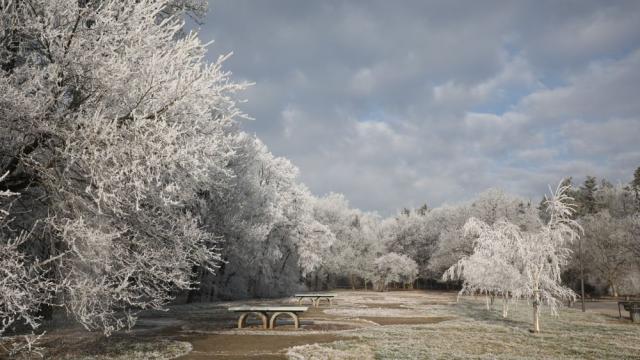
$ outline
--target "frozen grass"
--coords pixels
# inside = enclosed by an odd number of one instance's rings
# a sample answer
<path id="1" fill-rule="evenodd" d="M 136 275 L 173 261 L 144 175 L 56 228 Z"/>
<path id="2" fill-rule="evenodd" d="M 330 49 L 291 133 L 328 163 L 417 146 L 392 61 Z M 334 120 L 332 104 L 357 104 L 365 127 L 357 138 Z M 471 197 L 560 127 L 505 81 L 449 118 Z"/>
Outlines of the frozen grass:
<path id="1" fill-rule="evenodd" d="M 249 303 L 280 304 L 289 302 L 290 298 L 176 306 L 165 312 L 148 312 L 143 315 L 139 324 L 130 334 L 119 334 L 106 341 L 98 336 L 93 340 L 86 333 L 74 330 L 54 331 L 48 336 L 49 344 L 65 350 L 50 353 L 48 358 L 65 359 L 170 359 L 192 351 L 179 359 L 246 358 L 253 354 L 262 359 L 353 359 L 633 359 L 640 359 L 640 325 L 617 319 L 615 303 L 599 303 L 597 309 L 608 306 L 604 314 L 563 308 L 558 318 L 543 312 L 541 320 L 542 334 L 530 334 L 531 306 L 523 302 L 513 306 L 507 319 L 502 318 L 499 298 L 491 311 L 486 310 L 484 299 L 463 298 L 456 304 L 456 293 L 414 291 L 374 292 L 338 291 L 338 297 L 333 307 L 311 308 L 301 317 L 302 329 L 294 329 L 291 324 L 283 323 L 275 330 L 261 330 L 256 321 L 253 327 L 240 330 L 235 328 L 238 315 L 226 311 L 227 306 Z M 408 320 L 421 319 L 417 324 Z"/>
<path id="2" fill-rule="evenodd" d="M 371 349 L 371 348 L 363 344 L 354 344 L 353 342 L 337 341 L 332 343 L 323 345 L 316 344 L 297 346 L 290 348 L 287 353 L 288 358 L 294 360 L 364 360 L 375 359 L 375 355 Z"/>
<path id="3" fill-rule="evenodd" d="M 484 359 L 537 359 L 541 358 L 576 359 L 640 359 L 640 325 L 619 321 L 609 316 L 595 313 L 582 313 L 573 309 L 562 309 L 559 318 L 544 313 L 541 320 L 542 334 L 530 334 L 531 307 L 524 302 L 511 309 L 510 317 L 503 320 L 498 301 L 491 311 L 486 310 L 484 300 L 462 299 L 459 304 L 420 306 L 415 315 L 426 316 L 453 316 L 452 320 L 426 325 L 399 325 L 370 327 L 353 334 L 361 338 L 350 345 L 361 347 L 365 345 L 374 353 L 376 359 L 457 359 L 461 358 Z M 320 348 L 326 348 L 327 355 L 334 351 L 330 343 L 314 347 L 316 352 L 321 353 Z M 357 316 L 361 311 L 357 309 L 345 309 L 340 313 Z M 376 316 L 395 315 L 384 310 Z M 357 298 L 347 298 L 345 303 L 358 302 Z M 418 292 L 406 294 L 414 300 Z M 425 294 L 425 298 L 437 296 Z M 434 301 L 443 299 L 430 299 Z"/>
<path id="4" fill-rule="evenodd" d="M 189 342 L 168 340 L 157 340 L 148 342 L 126 341 L 118 341 L 113 343 L 107 348 L 99 354 L 85 354 L 81 351 L 74 354 L 68 354 L 57 358 L 67 360 L 140 360 L 144 359 L 155 360 L 163 360 L 174 359 L 184 355 L 190 352 L 192 347 Z"/>

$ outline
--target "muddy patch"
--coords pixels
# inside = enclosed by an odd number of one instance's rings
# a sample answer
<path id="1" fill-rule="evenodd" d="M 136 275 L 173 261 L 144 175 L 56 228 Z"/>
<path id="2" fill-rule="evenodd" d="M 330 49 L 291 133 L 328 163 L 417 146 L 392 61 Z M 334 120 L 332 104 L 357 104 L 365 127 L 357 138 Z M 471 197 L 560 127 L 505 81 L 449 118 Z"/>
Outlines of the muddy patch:
<path id="1" fill-rule="evenodd" d="M 371 321 L 380 325 L 409 325 L 432 324 L 439 323 L 445 321 L 453 319 L 453 317 L 415 317 L 411 318 L 407 317 L 359 317 L 366 320 Z"/>
<path id="2" fill-rule="evenodd" d="M 404 307 L 396 308 L 384 308 L 378 307 L 376 308 L 350 308 L 332 309 L 324 310 L 325 314 L 341 316 L 349 318 L 360 317 L 358 318 L 371 317 L 405 317 L 409 318 L 418 317 L 423 317 L 428 314 L 424 313 L 424 311 L 418 311 Z"/>
<path id="3" fill-rule="evenodd" d="M 307 324 L 302 323 L 302 327 L 304 330 L 317 331 L 335 331 L 352 330 L 360 328 L 367 326 L 361 323 L 350 321 L 352 322 L 341 322 L 319 321 L 312 321 Z"/>
<path id="4" fill-rule="evenodd" d="M 340 340 L 350 340 L 355 338 L 345 337 L 329 334 L 285 335 L 272 335 L 224 334 L 213 334 L 191 338 L 187 340 L 192 344 L 193 348 L 192 352 L 179 358 L 180 360 L 197 359 L 210 359 L 214 358 L 218 359 L 286 359 L 286 350 L 291 347 L 308 344 L 321 343 L 328 343 Z"/>
<path id="5" fill-rule="evenodd" d="M 398 303 L 368 303 L 365 305 L 369 308 L 375 308 L 396 309 L 406 309 L 410 307 L 406 305 L 408 304 Z"/>

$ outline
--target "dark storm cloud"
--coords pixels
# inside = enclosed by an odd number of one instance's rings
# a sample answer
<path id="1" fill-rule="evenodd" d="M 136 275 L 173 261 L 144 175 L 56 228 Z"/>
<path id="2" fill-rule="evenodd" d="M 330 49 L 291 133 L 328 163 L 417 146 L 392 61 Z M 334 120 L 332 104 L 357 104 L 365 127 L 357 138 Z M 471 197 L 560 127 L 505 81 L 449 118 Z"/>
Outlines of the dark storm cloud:
<path id="1" fill-rule="evenodd" d="M 416 206 L 426 201 L 433 205 L 466 199 L 488 187 L 498 186 L 526 196 L 537 196 L 564 176 L 602 175 L 613 181 L 628 181 L 635 167 L 640 165 L 640 156 L 634 134 L 640 133 L 640 103 L 636 99 L 640 85 L 640 2 L 565 1 L 497 2 L 353 1 L 295 1 L 221 0 L 213 2 L 200 34 L 205 40 L 215 39 L 211 56 L 233 51 L 234 55 L 225 66 L 238 78 L 257 83 L 244 94 L 248 101 L 243 108 L 257 120 L 246 123 L 246 129 L 262 138 L 275 154 L 288 157 L 301 169 L 301 179 L 318 195 L 333 191 L 344 192 L 355 206 L 388 214 L 404 206 Z"/>

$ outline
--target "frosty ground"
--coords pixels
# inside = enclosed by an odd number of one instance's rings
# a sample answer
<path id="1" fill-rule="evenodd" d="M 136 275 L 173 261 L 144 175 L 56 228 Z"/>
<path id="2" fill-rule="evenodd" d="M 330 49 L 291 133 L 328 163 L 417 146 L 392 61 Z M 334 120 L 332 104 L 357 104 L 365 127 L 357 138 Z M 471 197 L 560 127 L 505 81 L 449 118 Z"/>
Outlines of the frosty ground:
<path id="1" fill-rule="evenodd" d="M 589 312 L 583 313 L 577 309 L 561 308 L 559 318 L 543 312 L 541 334 L 530 334 L 531 308 L 524 301 L 513 307 L 508 319 L 503 319 L 498 300 L 491 311 L 486 310 L 484 299 L 465 297 L 456 302 L 456 292 L 416 291 L 381 292 L 338 291 L 338 299 L 332 307 L 311 308 L 301 317 L 301 329 L 294 329 L 292 323 L 282 319 L 275 330 L 260 330 L 258 323 L 250 321 L 247 329 L 235 329 L 237 317 L 226 310 L 228 306 L 240 304 L 277 304 L 294 302 L 291 298 L 183 305 L 173 307 L 167 312 L 146 313 L 130 333 L 119 333 L 107 339 L 99 335 L 89 335 L 75 328 L 60 329 L 50 333 L 45 342 L 47 349 L 46 357 L 68 359 L 167 359 L 171 358 L 190 359 L 416 359 L 430 358 L 523 359 L 546 358 L 605 359 L 640 358 L 640 325 L 618 319 L 614 302 L 587 303 Z"/>

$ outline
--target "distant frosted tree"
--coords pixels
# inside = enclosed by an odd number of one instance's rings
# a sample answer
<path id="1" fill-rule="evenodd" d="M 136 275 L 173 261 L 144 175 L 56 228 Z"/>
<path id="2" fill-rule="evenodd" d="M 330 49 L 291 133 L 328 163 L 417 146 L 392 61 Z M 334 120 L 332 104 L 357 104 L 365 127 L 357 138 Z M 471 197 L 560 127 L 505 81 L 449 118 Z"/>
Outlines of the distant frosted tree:
<path id="1" fill-rule="evenodd" d="M 625 276 L 635 268 L 635 260 L 629 249 L 635 240 L 633 236 L 629 219 L 625 218 L 613 218 L 606 210 L 596 214 L 583 217 L 579 220 L 584 229 L 583 244 L 583 250 L 585 254 L 585 260 L 589 269 L 596 276 L 605 280 L 608 290 L 612 296 L 617 297 L 621 283 Z"/>
<path id="2" fill-rule="evenodd" d="M 413 282 L 418 274 L 418 267 L 415 261 L 404 255 L 402 255 L 391 252 L 380 257 L 375 260 L 375 266 L 376 282 L 378 291 L 382 291 L 386 290 L 388 284 L 394 282 L 400 282 L 405 283 Z"/>
<path id="3" fill-rule="evenodd" d="M 636 208 L 639 213 L 640 211 L 640 167 L 638 167 L 635 171 L 630 185 L 635 195 L 636 203 Z"/>
<path id="4" fill-rule="evenodd" d="M 202 269 L 196 269 L 196 276 L 200 278 L 201 288 L 189 293 L 188 301 L 209 300 L 217 298 L 224 298 L 284 296 L 299 290 L 302 286 L 301 279 L 309 276 L 324 265 L 329 249 L 334 243 L 335 237 L 329 227 L 315 218 L 314 209 L 316 199 L 309 190 L 298 182 L 298 169 L 286 159 L 274 156 L 260 140 L 243 132 L 229 134 L 229 146 L 233 151 L 227 167 L 231 174 L 230 185 L 225 187 L 213 186 L 206 192 L 207 212 L 203 216 L 207 228 L 224 238 L 220 248 L 224 262 L 215 277 Z"/>
<path id="5" fill-rule="evenodd" d="M 315 201 L 314 208 L 314 218 L 321 223 L 326 225 L 335 236 L 335 241 L 330 248 L 323 262 L 321 271 L 327 276 L 348 278 L 353 289 L 358 279 L 363 280 L 365 288 L 369 281 L 373 280 L 374 271 L 373 266 L 374 260 L 383 253 L 379 225 L 380 221 L 377 216 L 351 208 L 343 195 L 332 193 Z M 317 276 L 323 276 L 320 272 Z"/>
<path id="6" fill-rule="evenodd" d="M 596 201 L 596 193 L 598 189 L 597 184 L 596 178 L 592 176 L 587 176 L 583 184 L 580 188 L 578 193 L 579 193 L 579 211 L 581 215 L 587 215 L 596 213 L 598 210 L 598 205 Z"/>

